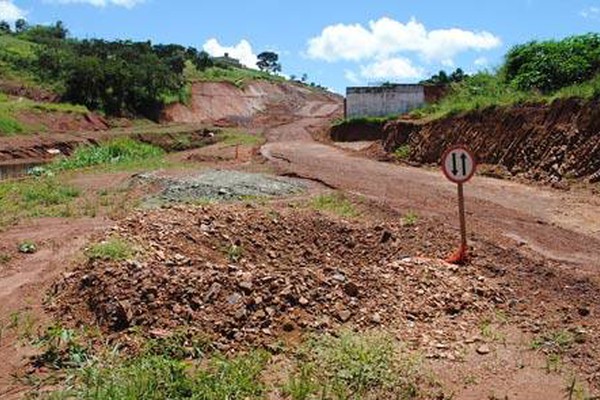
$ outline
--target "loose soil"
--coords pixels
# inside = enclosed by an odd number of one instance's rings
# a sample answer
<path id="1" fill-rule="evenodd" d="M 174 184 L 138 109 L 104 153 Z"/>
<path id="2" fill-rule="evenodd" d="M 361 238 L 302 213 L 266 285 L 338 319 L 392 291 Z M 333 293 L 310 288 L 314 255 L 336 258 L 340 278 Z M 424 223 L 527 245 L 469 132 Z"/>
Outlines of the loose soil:
<path id="1" fill-rule="evenodd" d="M 16 276 L 28 276 L 30 266 L 25 256 L 15 256 L 0 279 L 1 295 L 18 303 L 7 302 L 0 316 L 5 320 L 10 313 L 28 305 L 41 321 L 49 316 L 40 310 L 45 290 L 53 280 L 49 308 L 52 317 L 73 325 L 97 322 L 114 341 L 127 341 L 131 327 L 140 326 L 147 335 L 160 335 L 190 324 L 211 335 L 220 349 L 234 351 L 258 344 L 270 348 L 280 339 L 292 344 L 311 332 L 331 332 L 340 327 L 389 329 L 413 348 L 421 350 L 436 374 L 459 399 L 503 398 L 540 399 L 563 398 L 567 380 L 572 375 L 598 393 L 600 389 L 599 285 L 600 249 L 600 206 L 596 196 L 583 192 L 562 192 L 477 176 L 466 188 L 472 263 L 460 268 L 439 260 L 454 250 L 457 239 L 455 188 L 436 172 L 378 162 L 312 140 L 343 110 L 340 98 L 309 94 L 267 98 L 268 106 L 228 119 L 230 105 L 214 101 L 212 109 L 223 106 L 223 113 L 205 116 L 199 101 L 210 101 L 210 96 L 195 95 L 197 106 L 180 114 L 199 112 L 198 122 L 208 120 L 263 129 L 268 140 L 260 152 L 280 174 L 300 177 L 353 194 L 362 216 L 354 220 L 313 211 L 310 201 L 296 199 L 209 206 L 170 206 L 156 210 L 138 211 L 118 220 L 114 228 L 93 234 L 95 242 L 117 234 L 136 244 L 140 251 L 134 260 L 120 262 L 72 260 L 90 236 L 70 232 L 54 242 L 59 256 L 38 252 L 48 264 L 22 283 L 12 284 Z M 266 168 L 252 149 L 244 148 L 240 160 L 232 148 L 216 144 L 172 156 L 204 161 L 207 166 L 240 169 Z M 572 339 L 559 355 L 562 363 L 557 372 L 546 372 L 549 355 L 556 351 L 548 337 L 566 331 Z M 0 354 L 8 360 L 1 375 L 7 376 L 18 357 L 13 338 L 5 338 Z M 54 233 L 24 224 L 0 234 L 3 238 L 11 235 L 52 237 Z M 259 96 L 239 101 L 252 109 Z M 414 225 L 404 219 L 409 210 L 418 217 Z M 107 176 L 89 183 L 95 188 L 111 179 Z M 535 339 L 543 345 L 536 351 L 530 349 Z M 106 226 L 104 220 L 94 219 L 100 228 Z M 74 230 L 79 225 L 68 219 Z"/>

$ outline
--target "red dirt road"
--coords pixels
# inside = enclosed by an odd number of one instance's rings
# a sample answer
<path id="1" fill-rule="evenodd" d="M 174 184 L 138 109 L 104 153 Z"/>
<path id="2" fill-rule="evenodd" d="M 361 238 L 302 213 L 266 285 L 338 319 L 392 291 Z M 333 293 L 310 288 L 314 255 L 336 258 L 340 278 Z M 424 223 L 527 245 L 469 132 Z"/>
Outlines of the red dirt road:
<path id="1" fill-rule="evenodd" d="M 443 221 L 452 223 L 457 219 L 456 186 L 446 180 L 441 172 L 389 164 L 358 157 L 349 152 L 313 141 L 310 132 L 321 127 L 340 110 L 328 103 L 312 104 L 304 108 L 311 113 L 300 115 L 296 121 L 267 130 L 268 143 L 262 148 L 262 153 L 285 172 L 320 181 L 326 185 L 348 191 L 381 201 L 401 210 L 412 210 L 418 213 L 440 217 Z M 468 222 L 472 238 L 482 235 L 511 240 L 516 246 L 525 247 L 548 258 L 575 265 L 581 270 L 596 272 L 600 265 L 600 200 L 587 193 L 568 193 L 489 178 L 475 177 L 466 187 Z"/>

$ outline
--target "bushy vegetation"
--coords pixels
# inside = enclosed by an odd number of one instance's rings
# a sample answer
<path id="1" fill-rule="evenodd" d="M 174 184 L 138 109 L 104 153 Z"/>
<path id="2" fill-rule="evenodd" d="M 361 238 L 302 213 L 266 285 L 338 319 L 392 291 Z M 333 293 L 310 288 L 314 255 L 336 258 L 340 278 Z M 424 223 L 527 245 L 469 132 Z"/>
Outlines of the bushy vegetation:
<path id="1" fill-rule="evenodd" d="M 89 259 L 96 259 L 117 261 L 124 260 L 133 256 L 134 252 L 131 244 L 117 237 L 113 237 L 105 241 L 91 245 L 85 252 Z"/>
<path id="2" fill-rule="evenodd" d="M 250 70 L 221 63 L 204 52 L 194 48 L 171 44 L 165 45 L 131 41 L 82 40 L 69 38 L 68 31 L 61 21 L 51 25 L 40 25 L 30 26 L 24 20 L 17 23 L 14 30 L 7 24 L 0 28 L 0 72 L 19 81 L 51 88 L 61 94 L 63 100 L 84 106 L 92 110 L 100 110 L 108 115 L 123 116 L 140 115 L 155 119 L 164 105 L 174 101 L 184 102 L 189 96 L 188 77 L 203 80 L 227 80 L 239 84 L 247 78 L 271 79 L 275 77 L 266 72 Z M 272 63 L 268 63 L 266 71 L 275 71 Z"/>
<path id="3" fill-rule="evenodd" d="M 51 167 L 52 170 L 68 170 L 77 169 L 104 164 L 120 164 L 158 158 L 164 154 L 163 149 L 128 138 L 118 138 L 96 146 L 84 146 L 79 148 L 69 157 L 63 158 L 54 162 Z"/>
<path id="4" fill-rule="evenodd" d="M 482 72 L 451 83 L 449 95 L 438 103 L 414 111 L 412 116 L 435 118 L 495 106 L 504 106 L 529 102 L 545 102 L 567 97 L 595 98 L 600 96 L 600 34 L 588 34 L 569 37 L 559 41 L 536 41 L 516 46 L 507 53 L 504 64 L 495 72 Z"/>
<path id="5" fill-rule="evenodd" d="M 236 399 L 260 399 L 283 396 L 293 400 L 318 399 L 371 399 L 388 397 L 396 399 L 445 398 L 441 395 L 433 397 L 434 385 L 426 381 L 420 359 L 402 348 L 401 344 L 388 334 L 374 332 L 368 333 L 343 332 L 335 336 L 316 336 L 289 354 L 275 357 L 263 350 L 252 350 L 227 356 L 215 351 L 202 340 L 198 341 L 190 332 L 177 332 L 165 338 L 148 340 L 135 355 L 121 353 L 116 349 L 98 349 L 89 333 L 69 329 L 56 325 L 49 328 L 39 341 L 41 353 L 37 359 L 37 363 L 60 373 L 62 384 L 52 386 L 53 392 L 47 393 L 42 398 L 57 399 L 186 399 L 209 400 Z M 198 351 L 189 352 L 190 347 L 194 347 Z"/>
<path id="6" fill-rule="evenodd" d="M 521 90 L 537 90 L 544 93 L 549 93 L 570 85 L 581 83 L 594 77 L 600 70 L 600 35 L 591 33 L 586 35 L 574 36 L 558 41 L 553 40 L 539 42 L 535 41 L 516 46 L 508 52 L 503 70 L 506 82 Z"/>

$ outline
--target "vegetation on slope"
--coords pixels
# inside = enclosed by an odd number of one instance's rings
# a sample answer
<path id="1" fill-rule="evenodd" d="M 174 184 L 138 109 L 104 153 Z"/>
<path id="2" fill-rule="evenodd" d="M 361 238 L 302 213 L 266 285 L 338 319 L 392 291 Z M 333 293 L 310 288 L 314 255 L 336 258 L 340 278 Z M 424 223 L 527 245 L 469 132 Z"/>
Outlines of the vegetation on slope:
<path id="1" fill-rule="evenodd" d="M 81 40 L 69 38 L 67 30 L 61 22 L 48 26 L 38 25 L 29 27 L 25 21 L 21 21 L 13 33 L 8 26 L 0 30 L 0 76 L 5 80 L 52 89 L 60 95 L 63 101 L 84 106 L 91 110 L 101 111 L 108 115 L 121 116 L 143 116 L 156 119 L 164 105 L 174 102 L 185 102 L 190 93 L 189 82 L 196 80 L 228 81 L 238 85 L 249 79 L 284 80 L 280 76 L 272 74 L 282 67 L 276 62 L 264 63 L 261 71 L 247 69 L 228 57 L 212 58 L 205 51 L 173 44 L 164 45 L 147 42 L 91 40 Z"/>
<path id="2" fill-rule="evenodd" d="M 559 41 L 552 40 L 539 42 L 535 41 L 516 46 L 507 53 L 504 64 L 495 72 L 482 72 L 465 78 L 459 82 L 452 83 L 450 94 L 437 104 L 433 104 L 417 110 L 412 113 L 415 117 L 437 118 L 463 112 L 495 106 L 502 106 L 525 103 L 548 102 L 557 98 L 578 97 L 586 99 L 600 97 L 600 34 L 588 34 L 569 37 Z"/>

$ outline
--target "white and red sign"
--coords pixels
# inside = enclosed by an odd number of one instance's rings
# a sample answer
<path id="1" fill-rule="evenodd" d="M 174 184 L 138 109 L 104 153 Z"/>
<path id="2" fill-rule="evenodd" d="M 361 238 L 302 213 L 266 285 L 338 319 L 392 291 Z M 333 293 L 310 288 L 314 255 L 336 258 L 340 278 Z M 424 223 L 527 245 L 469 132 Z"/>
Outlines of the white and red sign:
<path id="1" fill-rule="evenodd" d="M 471 179 L 476 170 L 476 162 L 474 157 L 470 150 L 464 146 L 454 146 L 447 150 L 442 157 L 442 170 L 445 176 L 451 181 L 458 184 L 464 183 Z"/>

